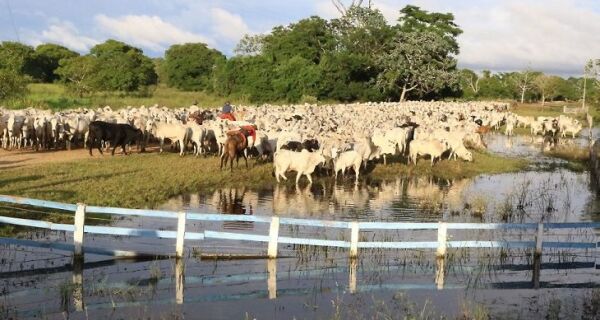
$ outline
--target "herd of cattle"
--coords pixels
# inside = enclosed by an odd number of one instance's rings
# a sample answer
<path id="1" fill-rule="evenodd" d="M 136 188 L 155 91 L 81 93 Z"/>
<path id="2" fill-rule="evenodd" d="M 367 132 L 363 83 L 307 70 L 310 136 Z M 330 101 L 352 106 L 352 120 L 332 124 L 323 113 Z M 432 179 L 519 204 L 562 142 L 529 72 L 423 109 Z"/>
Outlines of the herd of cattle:
<path id="1" fill-rule="evenodd" d="M 212 153 L 221 157 L 221 167 L 229 161 L 233 170 L 233 160 L 250 156 L 273 160 L 277 182 L 288 171 L 297 171 L 296 182 L 304 174 L 312 182 L 311 175 L 319 165 L 334 175 L 352 168 L 358 181 L 360 169 L 369 161 L 381 158 L 387 164 L 387 157 L 396 155 L 410 163 L 416 163 L 419 156 L 429 156 L 432 165 L 443 157 L 473 161 L 471 149 L 485 149 L 483 135 L 491 130 L 498 130 L 504 126 L 504 133 L 511 136 L 516 126 L 529 127 L 532 135 L 541 135 L 555 139 L 569 134 L 573 137 L 584 127 L 578 120 L 562 115 L 556 118 L 519 116 L 511 112 L 508 104 L 493 102 L 452 103 L 448 102 L 407 102 L 402 103 L 370 103 L 316 106 L 312 105 L 240 107 L 234 112 L 239 121 L 220 119 L 218 111 L 201 109 L 196 106 L 177 109 L 154 106 L 113 110 L 109 107 L 90 109 L 83 108 L 60 112 L 33 109 L 15 110 L 0 109 L 0 138 L 4 149 L 32 148 L 36 150 L 69 149 L 73 146 L 87 147 L 91 156 L 94 146 L 102 153 L 103 148 L 112 147 L 112 154 L 119 145 L 125 155 L 134 143 L 142 152 L 150 142 L 158 142 L 162 153 L 165 141 L 170 141 L 172 147 L 177 148 L 182 157 L 188 149 L 196 156 Z"/>

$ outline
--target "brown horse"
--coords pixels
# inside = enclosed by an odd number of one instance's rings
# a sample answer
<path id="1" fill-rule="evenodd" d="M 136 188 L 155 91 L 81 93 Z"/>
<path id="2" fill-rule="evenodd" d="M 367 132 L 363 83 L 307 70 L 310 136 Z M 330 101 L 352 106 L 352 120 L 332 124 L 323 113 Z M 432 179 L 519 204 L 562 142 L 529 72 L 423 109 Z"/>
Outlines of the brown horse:
<path id="1" fill-rule="evenodd" d="M 210 111 L 206 110 L 202 111 L 203 112 L 197 111 L 189 115 L 189 119 L 191 119 L 195 121 L 198 125 L 202 125 L 204 121 L 209 120 L 214 120 L 214 116 Z"/>
<path id="2" fill-rule="evenodd" d="M 239 158 L 244 157 L 246 168 L 248 168 L 247 158 L 244 152 L 248 145 L 248 137 L 251 133 L 249 131 L 241 127 L 238 131 L 231 131 L 227 133 L 227 137 L 228 136 L 223 148 L 223 153 L 221 156 L 220 168 L 222 171 L 224 162 L 226 166 L 228 159 L 230 162 L 230 166 L 232 172 L 233 170 L 233 161 L 235 157 L 237 165 L 239 165 Z"/>

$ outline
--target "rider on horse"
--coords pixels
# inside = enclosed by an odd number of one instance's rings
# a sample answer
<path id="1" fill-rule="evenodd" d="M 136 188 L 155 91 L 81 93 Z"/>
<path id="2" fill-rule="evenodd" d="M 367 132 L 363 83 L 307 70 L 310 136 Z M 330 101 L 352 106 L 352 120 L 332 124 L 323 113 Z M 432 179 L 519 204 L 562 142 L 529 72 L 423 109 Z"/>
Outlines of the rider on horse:
<path id="1" fill-rule="evenodd" d="M 222 119 L 226 119 L 232 121 L 236 121 L 236 119 L 232 112 L 234 110 L 229 102 L 226 102 L 222 109 L 222 111 L 219 117 Z"/>

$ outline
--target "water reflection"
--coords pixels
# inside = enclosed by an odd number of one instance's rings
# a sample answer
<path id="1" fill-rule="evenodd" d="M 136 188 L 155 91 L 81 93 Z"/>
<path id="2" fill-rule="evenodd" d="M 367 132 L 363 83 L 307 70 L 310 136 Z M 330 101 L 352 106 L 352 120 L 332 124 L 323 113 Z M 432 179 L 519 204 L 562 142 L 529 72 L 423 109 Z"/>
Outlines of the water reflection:
<path id="1" fill-rule="evenodd" d="M 532 222 L 545 221 L 570 222 L 590 219 L 585 214 L 594 198 L 589 186 L 590 178 L 588 174 L 557 168 L 553 172 L 531 171 L 493 175 L 482 175 L 476 178 L 450 180 L 419 177 L 397 177 L 388 181 L 357 185 L 352 184 L 316 183 L 308 187 L 277 185 L 274 189 L 257 191 L 244 188 L 221 188 L 208 195 L 193 194 L 173 198 L 161 208 L 208 213 L 272 215 L 310 218 L 373 221 L 436 221 L 441 220 L 457 222 Z M 253 224 L 245 222 L 226 222 L 226 228 L 239 229 L 249 229 Z"/>

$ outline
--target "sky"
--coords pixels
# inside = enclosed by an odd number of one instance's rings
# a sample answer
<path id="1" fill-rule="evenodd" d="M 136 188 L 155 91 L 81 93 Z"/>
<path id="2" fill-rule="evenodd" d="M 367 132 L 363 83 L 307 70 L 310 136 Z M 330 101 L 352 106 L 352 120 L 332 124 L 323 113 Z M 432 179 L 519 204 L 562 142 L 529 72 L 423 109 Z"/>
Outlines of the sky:
<path id="1" fill-rule="evenodd" d="M 203 42 L 231 56 L 233 49 L 243 34 L 268 33 L 274 26 L 285 25 L 313 15 L 329 18 L 340 17 L 331 0 L 84 0 L 0 0 L 0 41 L 20 41 L 34 46 L 43 43 L 57 43 L 85 54 L 91 47 L 108 39 L 116 39 L 142 48 L 147 55 L 154 57 L 163 56 L 165 50 L 172 44 L 191 42 Z M 391 25 L 395 23 L 401 8 L 408 4 L 416 5 L 428 11 L 451 12 L 464 32 L 458 39 L 461 51 L 458 57 L 459 66 L 479 70 L 505 71 L 522 70 L 528 68 L 565 76 L 581 74 L 584 63 L 591 58 L 600 58 L 600 0 L 372 0 L 373 5 L 381 11 Z M 341 0 L 348 5 L 352 0 Z"/>

